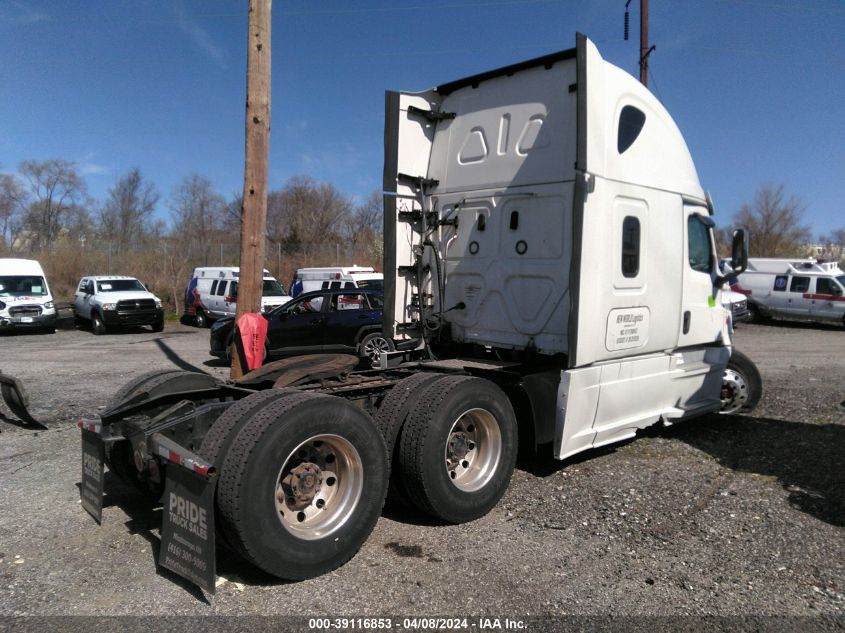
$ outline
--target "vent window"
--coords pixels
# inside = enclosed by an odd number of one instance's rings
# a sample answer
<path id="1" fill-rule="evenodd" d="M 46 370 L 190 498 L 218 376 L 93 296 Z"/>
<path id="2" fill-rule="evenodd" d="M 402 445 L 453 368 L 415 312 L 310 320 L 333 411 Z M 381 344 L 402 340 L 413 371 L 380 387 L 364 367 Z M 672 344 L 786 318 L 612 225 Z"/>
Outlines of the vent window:
<path id="1" fill-rule="evenodd" d="M 623 153 L 635 142 L 642 130 L 645 122 L 646 117 L 644 113 L 636 107 L 628 105 L 623 107 L 619 117 L 619 121 L 617 141 L 617 147 L 619 154 Z"/>

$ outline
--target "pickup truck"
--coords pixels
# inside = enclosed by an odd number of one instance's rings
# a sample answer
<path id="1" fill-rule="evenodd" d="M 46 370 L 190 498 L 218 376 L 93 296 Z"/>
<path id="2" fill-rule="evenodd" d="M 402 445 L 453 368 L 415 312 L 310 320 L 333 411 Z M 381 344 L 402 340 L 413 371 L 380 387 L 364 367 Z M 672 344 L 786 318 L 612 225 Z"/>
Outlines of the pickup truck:
<path id="1" fill-rule="evenodd" d="M 88 276 L 80 280 L 74 301 L 74 315 L 78 322 L 89 322 L 94 335 L 103 335 L 111 328 L 122 326 L 132 326 L 151 325 L 153 332 L 161 332 L 164 328 L 164 314 L 161 300 L 153 294 L 136 278 L 125 276 Z"/>

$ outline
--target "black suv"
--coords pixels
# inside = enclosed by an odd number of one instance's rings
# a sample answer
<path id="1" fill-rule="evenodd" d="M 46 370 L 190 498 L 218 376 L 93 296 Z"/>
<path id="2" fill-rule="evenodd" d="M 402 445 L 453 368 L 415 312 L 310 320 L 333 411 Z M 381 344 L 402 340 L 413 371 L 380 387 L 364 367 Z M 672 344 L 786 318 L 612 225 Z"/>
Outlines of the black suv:
<path id="1" fill-rule="evenodd" d="M 354 353 L 376 364 L 382 352 L 394 350 L 393 342 L 381 333 L 383 297 L 380 292 L 343 289 L 315 291 L 303 294 L 288 303 L 262 315 L 268 322 L 267 339 L 265 345 L 265 358 L 319 352 Z M 230 359 L 234 319 L 229 318 L 216 321 L 210 331 L 210 354 L 221 358 Z"/>

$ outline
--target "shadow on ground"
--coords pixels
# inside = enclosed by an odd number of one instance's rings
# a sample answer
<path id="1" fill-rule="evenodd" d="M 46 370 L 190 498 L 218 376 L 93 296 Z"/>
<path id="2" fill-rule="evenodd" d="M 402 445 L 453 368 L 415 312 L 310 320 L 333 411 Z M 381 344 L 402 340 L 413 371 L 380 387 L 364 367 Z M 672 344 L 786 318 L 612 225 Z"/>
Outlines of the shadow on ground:
<path id="1" fill-rule="evenodd" d="M 112 473 L 106 472 L 104 484 L 104 508 L 115 506 L 120 508 L 129 518 L 124 524 L 130 534 L 140 536 L 149 542 L 152 558 L 158 562 L 161 543 L 160 532 L 162 521 L 162 504 L 130 484 L 126 483 Z M 263 586 L 290 584 L 264 572 L 244 560 L 227 546 L 219 531 L 219 520 L 216 526 L 218 533 L 218 542 L 216 548 L 216 571 L 218 576 L 248 585 Z M 208 602 L 202 590 L 191 582 L 164 567 L 157 565 L 157 574 L 171 581 L 182 588 L 200 601 Z"/>
<path id="2" fill-rule="evenodd" d="M 822 425 L 757 417 L 710 415 L 687 424 L 680 424 L 662 432 L 668 437 L 673 437 L 713 456 L 722 466 L 738 472 L 751 473 L 774 478 L 789 494 L 789 501 L 792 506 L 823 521 L 839 527 L 845 526 L 845 469 L 842 464 L 845 453 L 845 425 L 829 424 Z"/>
<path id="3" fill-rule="evenodd" d="M 666 428 L 652 427 L 641 432 L 639 436 L 656 436 L 677 439 L 709 454 L 724 467 L 736 471 L 774 478 L 789 493 L 789 502 L 793 507 L 830 524 L 842 527 L 845 523 L 845 424 L 816 424 L 746 416 L 725 416 L 713 414 Z M 584 452 L 563 461 L 552 459 L 550 446 L 541 446 L 535 455 L 521 454 L 517 466 L 536 477 L 547 477 L 569 466 L 613 452 L 633 440 L 628 441 Z"/>

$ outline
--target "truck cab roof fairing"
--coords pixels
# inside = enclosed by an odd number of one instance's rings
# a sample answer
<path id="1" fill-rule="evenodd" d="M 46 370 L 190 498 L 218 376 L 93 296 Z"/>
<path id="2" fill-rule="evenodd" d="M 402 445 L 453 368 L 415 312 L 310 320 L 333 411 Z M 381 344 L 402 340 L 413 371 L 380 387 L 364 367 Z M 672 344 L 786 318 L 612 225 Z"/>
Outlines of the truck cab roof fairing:
<path id="1" fill-rule="evenodd" d="M 705 204 L 705 195 L 687 145 L 679 129 L 669 113 L 654 95 L 631 75 L 602 59 L 594 44 L 587 39 L 586 51 L 589 79 L 587 83 L 587 126 L 586 172 L 609 179 L 682 194 L 698 200 Z M 619 146 L 620 117 L 626 107 L 633 108 L 642 113 L 645 119 L 641 130 L 632 143 L 620 153 Z"/>

